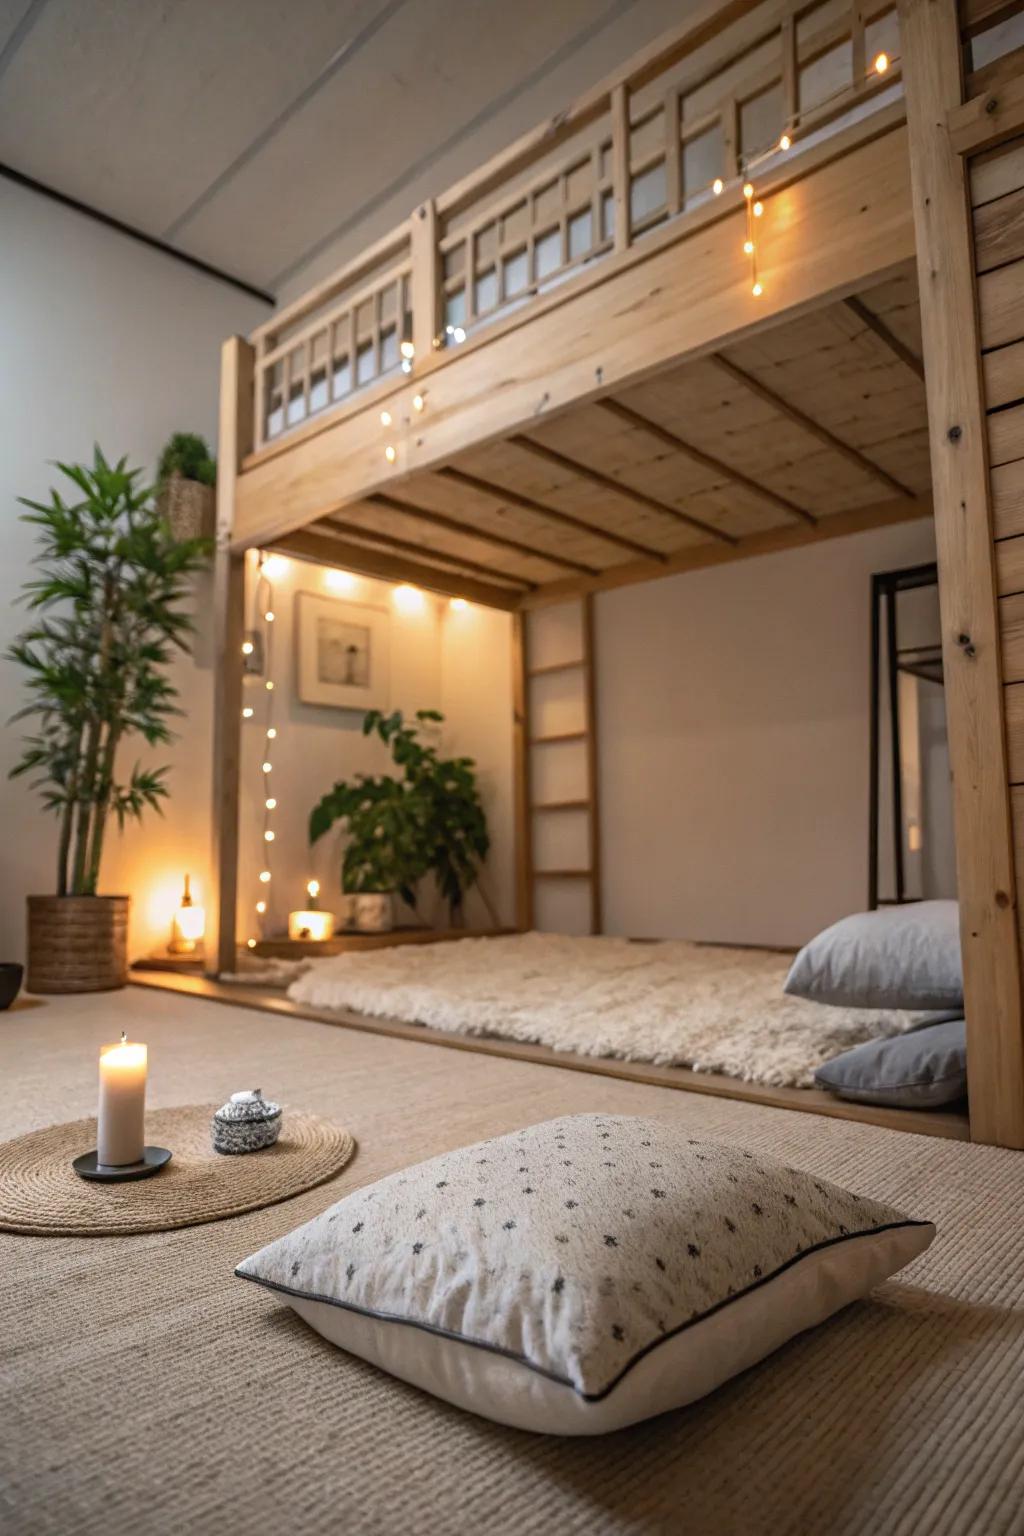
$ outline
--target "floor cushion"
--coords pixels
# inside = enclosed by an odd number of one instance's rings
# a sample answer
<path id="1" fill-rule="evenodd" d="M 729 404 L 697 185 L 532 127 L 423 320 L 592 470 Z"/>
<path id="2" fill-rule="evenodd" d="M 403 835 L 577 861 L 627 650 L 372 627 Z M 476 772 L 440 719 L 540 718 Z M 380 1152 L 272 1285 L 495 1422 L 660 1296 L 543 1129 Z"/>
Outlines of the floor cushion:
<path id="1" fill-rule="evenodd" d="M 906 1108 L 933 1108 L 965 1098 L 967 1087 L 966 1027 L 963 1018 L 923 1028 L 902 1036 L 872 1041 L 834 1058 L 816 1071 L 816 1083 L 847 1100 Z"/>
<path id="2" fill-rule="evenodd" d="M 904 1010 L 963 1010 L 963 986 L 958 905 L 954 900 L 933 900 L 888 907 L 849 916 L 825 929 L 798 952 L 785 983 L 786 993 L 823 1004 L 859 1008 L 890 1008 Z"/>

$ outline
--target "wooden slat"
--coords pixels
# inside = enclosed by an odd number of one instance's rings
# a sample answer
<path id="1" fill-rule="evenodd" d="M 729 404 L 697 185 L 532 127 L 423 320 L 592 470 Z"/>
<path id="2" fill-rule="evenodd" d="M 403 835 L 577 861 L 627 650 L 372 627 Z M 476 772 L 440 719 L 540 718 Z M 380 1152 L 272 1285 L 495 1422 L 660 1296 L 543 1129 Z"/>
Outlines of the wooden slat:
<path id="1" fill-rule="evenodd" d="M 1011 17 L 1021 10 L 1021 0 L 960 0 L 960 20 L 962 36 L 969 39 Z"/>
<path id="2" fill-rule="evenodd" d="M 588 799 L 573 799 L 569 800 L 531 803 L 530 809 L 532 813 L 551 813 L 584 810 L 589 808 L 592 802 Z"/>
<path id="3" fill-rule="evenodd" d="M 733 536 L 685 513 L 674 507 L 596 469 L 592 466 L 557 451 L 531 437 L 516 433 L 509 439 L 518 447 L 564 471 L 589 481 L 603 490 L 614 494 L 637 505 L 667 516 L 694 530 L 728 544 L 737 542 Z M 609 400 L 597 402 L 603 408 L 611 409 L 615 402 Z"/>
<path id="4" fill-rule="evenodd" d="M 564 662 L 545 665 L 529 669 L 528 674 L 529 679 L 583 669 L 586 665 L 585 659 L 579 659 Z"/>
<path id="5" fill-rule="evenodd" d="M 416 358 L 421 360 L 430 357 L 441 329 L 439 301 L 439 276 L 436 209 L 433 200 L 427 200 L 414 211 L 410 223 L 412 268 L 411 283 L 412 335 Z M 401 339 L 401 287 L 400 283 L 398 326 Z"/>
<path id="6" fill-rule="evenodd" d="M 925 376 L 923 363 L 859 297 L 851 296 L 845 300 L 847 308 L 882 341 L 886 347 L 923 381 Z"/>
<path id="7" fill-rule="evenodd" d="M 1016 593 L 999 599 L 999 620 L 1003 673 L 1004 681 L 1008 683 L 1024 682 L 1024 593 Z"/>
<path id="8" fill-rule="evenodd" d="M 947 119 L 950 143 L 955 151 L 963 155 L 973 154 L 1000 144 L 1024 131 L 1024 76 L 1017 76 L 951 109 Z"/>
<path id="9" fill-rule="evenodd" d="M 1006 685 L 1004 692 L 1006 719 L 1008 763 L 1010 782 L 1017 785 L 1024 784 L 1024 683 Z"/>
<path id="10" fill-rule="evenodd" d="M 644 558 L 660 561 L 665 558 L 662 551 L 615 531 L 607 529 L 523 494 L 516 490 L 469 473 L 452 464 L 437 471 L 438 475 L 497 501 L 514 505 L 549 520 L 563 525 Z"/>
<path id="11" fill-rule="evenodd" d="M 839 454 L 850 463 L 897 495 L 913 497 L 914 493 L 858 449 L 848 444 L 734 363 L 723 354 L 717 353 L 712 356 L 717 366 L 745 388 L 814 437 L 831 451 Z"/>
<path id="12" fill-rule="evenodd" d="M 993 466 L 998 466 L 1024 458 L 1024 403 L 992 413 L 988 418 L 988 434 L 990 459 Z"/>
<path id="13" fill-rule="evenodd" d="M 419 562 L 425 559 L 431 563 L 455 568 L 490 581 L 507 584 L 521 590 L 535 590 L 537 584 L 498 567 L 490 566 L 458 554 L 433 548 L 425 549 L 422 543 L 404 539 L 389 532 L 331 517 L 323 520 L 313 527 L 356 542 L 367 541 L 410 556 Z"/>
<path id="14" fill-rule="evenodd" d="M 986 404 L 990 410 L 1007 405 L 1024 398 L 1024 339 L 985 354 L 983 358 L 983 364 Z"/>
<path id="15" fill-rule="evenodd" d="M 970 166 L 971 202 L 976 208 L 1016 190 L 1024 185 L 1024 138 L 972 159 Z"/>
<path id="16" fill-rule="evenodd" d="M 513 801 L 516 910 L 517 925 L 524 931 L 531 929 L 534 922 L 532 870 L 532 831 L 530 818 L 531 778 L 528 744 L 530 733 L 530 716 L 527 678 L 528 656 L 526 638 L 526 615 L 517 611 L 512 619 L 512 648 Z"/>
<path id="17" fill-rule="evenodd" d="M 592 871 L 588 868 L 582 869 L 535 869 L 533 873 L 534 880 L 558 880 L 575 879 L 592 880 Z"/>
<path id="18" fill-rule="evenodd" d="M 305 529 L 282 535 L 266 546 L 296 558 L 343 568 L 362 575 L 393 582 L 410 583 L 445 596 L 462 597 L 482 605 L 512 612 L 518 607 L 521 595 L 518 590 L 489 584 L 405 557 L 401 557 L 312 530 Z"/>
<path id="19" fill-rule="evenodd" d="M 997 539 L 1024 533 L 1024 459 L 995 468 L 992 473 L 993 513 L 993 526 Z"/>
<path id="20" fill-rule="evenodd" d="M 612 89 L 610 105 L 612 136 L 612 192 L 613 214 L 613 243 L 615 251 L 623 251 L 630 245 L 630 209 L 631 193 L 629 99 L 627 87 L 620 82 Z"/>
<path id="21" fill-rule="evenodd" d="M 1020 298 L 1024 292 L 1024 261 L 1017 261 L 984 274 L 978 280 L 978 299 L 982 347 L 986 349 L 1002 346 L 1024 338 L 1024 308 Z"/>
<path id="22" fill-rule="evenodd" d="M 977 271 L 982 272 L 1024 257 L 1024 187 L 976 210 L 974 218 Z"/>
<path id="23" fill-rule="evenodd" d="M 577 730 L 529 737 L 529 745 L 534 746 L 560 744 L 585 740 L 587 736 L 586 730 Z"/>
<path id="24" fill-rule="evenodd" d="M 405 514 L 422 522 L 515 552 L 533 559 L 542 559 L 555 566 L 585 574 L 596 574 L 597 568 L 567 556 L 548 552 L 544 548 L 492 532 L 476 524 L 466 523 L 389 494 L 379 493 L 371 497 L 369 501 Z"/>
<path id="25" fill-rule="evenodd" d="M 244 636 L 245 556 L 230 549 L 240 463 L 254 440 L 255 350 L 245 339 L 235 336 L 222 346 L 219 412 L 216 535 L 213 584 L 214 645 L 213 774 L 211 881 L 213 888 L 207 895 L 206 962 L 215 974 L 236 969 L 242 683 L 241 649 Z"/>
<path id="26" fill-rule="evenodd" d="M 603 933 L 603 900 L 600 807 L 599 758 L 597 732 L 597 662 L 593 594 L 587 593 L 582 600 L 582 631 L 585 665 L 583 673 L 588 793 L 589 802 L 587 807 L 590 879 L 590 932 L 595 935 Z"/>
<path id="27" fill-rule="evenodd" d="M 1024 1037 L 1012 843 L 988 471 L 965 164 L 937 126 L 961 100 L 961 52 L 955 0 L 899 0 L 899 18 L 904 67 L 930 433 L 949 746 L 953 780 L 972 1139 L 1009 1147 L 1024 1148 Z"/>
<path id="28" fill-rule="evenodd" d="M 997 590 L 1000 596 L 1024 592 L 1024 535 L 998 541 L 995 546 L 996 560 Z"/>

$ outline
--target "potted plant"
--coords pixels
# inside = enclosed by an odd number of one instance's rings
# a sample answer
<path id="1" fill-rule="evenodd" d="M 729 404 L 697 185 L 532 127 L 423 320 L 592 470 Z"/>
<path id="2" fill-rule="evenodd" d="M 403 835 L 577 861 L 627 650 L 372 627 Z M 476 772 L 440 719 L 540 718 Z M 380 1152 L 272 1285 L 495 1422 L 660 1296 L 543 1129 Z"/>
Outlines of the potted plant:
<path id="1" fill-rule="evenodd" d="M 21 499 L 30 510 L 25 520 L 41 530 L 40 575 L 25 585 L 25 597 L 37 617 L 6 654 L 27 670 L 29 700 L 14 718 L 32 718 L 36 727 L 11 775 L 33 774 L 44 804 L 59 820 L 55 895 L 28 897 L 28 989 L 37 992 L 92 991 L 122 986 L 126 982 L 128 897 L 97 894 L 105 839 L 111 814 L 120 827 L 166 797 L 166 769 L 135 766 L 123 774 L 118 761 L 123 742 L 137 734 L 149 745 L 168 743 L 177 692 L 165 674 L 174 646 L 186 651 L 192 623 L 183 606 L 189 591 L 188 577 L 204 563 L 210 546 L 203 540 L 176 540 L 153 504 L 152 490 L 139 487 L 140 470 L 128 470 L 124 459 L 111 467 L 97 447 L 92 467 L 58 465 L 78 495 L 68 501 L 55 489 L 48 504 Z"/>
<path id="2" fill-rule="evenodd" d="M 342 891 L 356 896 L 356 920 L 359 927 L 390 927 L 391 892 L 396 892 L 416 912 L 419 883 L 426 875 L 433 875 L 439 892 L 448 905 L 450 926 L 463 926 L 465 893 L 477 882 L 490 842 L 471 758 L 443 759 L 436 747 L 422 739 L 424 726 L 443 723 L 443 715 L 430 709 L 416 712 L 416 725 L 407 725 L 399 710 L 387 715 L 373 709 L 364 716 L 363 735 L 375 734 L 388 748 L 400 775 L 357 775 L 350 781 L 340 781 L 317 803 L 310 816 L 309 832 L 311 845 L 340 821 L 348 834 L 340 871 Z"/>
<path id="3" fill-rule="evenodd" d="M 197 434 L 175 433 L 165 447 L 158 464 L 158 507 L 178 541 L 213 537 L 215 517 L 214 489 L 216 482 L 216 464 L 204 439 Z"/>

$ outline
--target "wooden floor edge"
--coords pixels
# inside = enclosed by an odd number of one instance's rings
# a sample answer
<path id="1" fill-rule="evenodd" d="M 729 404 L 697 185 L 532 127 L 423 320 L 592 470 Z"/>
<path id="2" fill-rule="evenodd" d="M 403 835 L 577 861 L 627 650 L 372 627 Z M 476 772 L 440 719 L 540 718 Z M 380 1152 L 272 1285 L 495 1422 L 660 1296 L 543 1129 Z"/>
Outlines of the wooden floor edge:
<path id="1" fill-rule="evenodd" d="M 132 971 L 130 985 L 174 992 L 205 1000 L 443 1048 L 462 1050 L 728 1099 L 874 1125 L 898 1131 L 965 1141 L 970 1139 L 967 1115 L 959 1112 L 902 1110 L 843 1102 L 817 1089 L 775 1088 L 714 1074 L 698 1073 L 685 1068 L 558 1052 L 549 1047 L 495 1038 L 458 1035 L 402 1021 L 312 1008 L 257 988 L 219 982 L 202 977 L 161 972 Z"/>

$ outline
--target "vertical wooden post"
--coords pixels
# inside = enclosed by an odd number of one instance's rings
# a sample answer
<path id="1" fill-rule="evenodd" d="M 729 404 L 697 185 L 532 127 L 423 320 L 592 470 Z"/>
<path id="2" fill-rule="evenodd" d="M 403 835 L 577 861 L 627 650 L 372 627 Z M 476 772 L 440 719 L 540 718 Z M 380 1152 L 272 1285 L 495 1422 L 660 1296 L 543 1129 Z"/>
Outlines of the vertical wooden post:
<path id="1" fill-rule="evenodd" d="M 631 242 L 631 196 L 629 94 L 625 84 L 621 83 L 613 87 L 611 94 L 613 224 L 613 247 L 615 251 L 625 250 Z"/>
<path id="2" fill-rule="evenodd" d="M 583 677 L 584 691 L 588 789 L 588 826 L 591 905 L 590 927 L 592 935 L 603 932 L 603 901 L 600 824 L 599 764 L 597 729 L 596 678 L 596 657 L 594 627 L 594 593 L 587 592 L 582 598 Z"/>
<path id="3" fill-rule="evenodd" d="M 684 202 L 684 190 L 682 182 L 681 105 L 681 99 L 677 88 L 673 86 L 664 97 L 664 108 L 666 204 L 670 218 L 680 212 Z"/>
<path id="4" fill-rule="evenodd" d="M 971 1138 L 1013 1148 L 1024 1148 L 1024 1035 L 991 510 L 991 499 L 966 166 L 950 145 L 946 114 L 963 100 L 961 49 L 955 0 L 899 0 L 902 65 L 905 85 L 929 423 L 949 741 L 953 780 L 967 1039 Z"/>
<path id="5" fill-rule="evenodd" d="M 432 199 L 418 206 L 412 215 L 410 236 L 412 270 L 411 285 L 412 337 L 416 358 L 421 362 L 432 357 L 435 340 L 441 328 L 438 303 L 439 289 L 439 275 L 436 208 Z M 467 270 L 467 288 L 472 281 L 472 273 Z"/>
<path id="6" fill-rule="evenodd" d="M 516 888 L 516 925 L 525 932 L 533 926 L 533 889 L 532 828 L 530 808 L 529 725 L 526 629 L 527 616 L 523 611 L 513 613 L 512 654 L 513 757 L 514 785 L 514 829 Z"/>
<path id="7" fill-rule="evenodd" d="M 236 969 L 236 920 L 238 865 L 242 677 L 241 654 L 244 626 L 244 552 L 231 550 L 236 483 L 243 457 L 252 447 L 254 428 L 254 349 L 244 338 L 232 337 L 222 347 L 218 456 L 216 548 L 214 568 L 214 648 L 212 845 L 211 872 L 213 890 L 207 902 L 208 926 L 205 948 L 207 969 L 213 974 Z"/>

